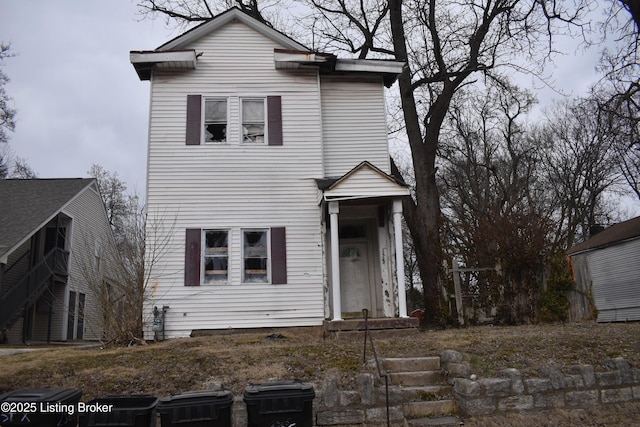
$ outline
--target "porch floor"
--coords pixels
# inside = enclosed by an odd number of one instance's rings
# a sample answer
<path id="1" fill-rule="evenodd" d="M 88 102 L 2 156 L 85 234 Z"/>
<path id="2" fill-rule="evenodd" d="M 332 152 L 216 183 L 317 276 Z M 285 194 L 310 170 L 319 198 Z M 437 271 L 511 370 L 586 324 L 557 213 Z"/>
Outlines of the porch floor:
<path id="1" fill-rule="evenodd" d="M 368 325 L 370 330 L 381 330 L 404 329 L 416 329 L 419 325 L 419 319 L 415 317 L 410 317 L 408 318 L 378 318 L 368 319 Z M 352 318 L 354 319 L 336 320 L 338 321 L 326 320 L 323 322 L 324 330 L 327 332 L 356 331 L 361 331 L 365 329 L 365 322 L 364 318 Z"/>

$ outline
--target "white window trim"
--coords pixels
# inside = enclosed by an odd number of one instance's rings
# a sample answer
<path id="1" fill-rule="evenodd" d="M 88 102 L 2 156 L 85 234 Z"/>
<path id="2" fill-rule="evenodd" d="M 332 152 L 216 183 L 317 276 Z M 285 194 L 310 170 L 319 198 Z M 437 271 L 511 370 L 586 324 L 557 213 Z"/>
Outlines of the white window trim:
<path id="1" fill-rule="evenodd" d="M 230 106 L 229 97 L 219 96 L 212 96 L 202 95 L 201 116 L 201 140 L 203 144 L 208 145 L 215 145 L 228 144 L 230 143 L 229 134 L 229 130 L 231 125 L 230 120 Z M 206 126 L 206 100 L 221 101 L 226 101 L 226 129 L 227 129 L 224 141 L 214 142 L 216 141 L 206 141 L 206 134 L 205 130 Z"/>
<path id="2" fill-rule="evenodd" d="M 102 243 L 100 239 L 96 239 L 94 242 L 94 258 L 93 262 L 94 266 L 94 270 L 99 271 L 101 266 L 102 260 Z"/>
<path id="3" fill-rule="evenodd" d="M 263 228 L 245 228 L 241 229 L 240 243 L 241 249 L 241 284 L 251 284 L 266 285 L 272 283 L 271 276 L 271 234 L 271 230 L 268 226 Z M 244 262 L 245 258 L 244 239 L 244 232 L 255 232 L 257 231 L 265 231 L 267 234 L 267 257 L 266 268 L 267 272 L 266 277 L 267 278 L 266 282 L 247 282 L 245 279 L 245 267 Z"/>
<path id="4" fill-rule="evenodd" d="M 259 146 L 268 145 L 268 107 L 267 96 L 243 96 L 239 98 L 239 106 L 238 104 L 239 112 L 239 134 L 240 144 L 250 146 Z M 263 142 L 245 142 L 244 133 L 243 105 L 244 100 L 249 101 L 256 101 L 261 100 L 263 103 L 263 107 L 264 111 L 263 115 L 264 127 L 264 131 Z"/>
<path id="5" fill-rule="evenodd" d="M 230 229 L 222 228 L 203 228 L 201 231 L 201 262 L 200 283 L 203 285 L 227 285 L 231 283 L 232 261 L 232 233 Z M 213 281 L 206 282 L 206 258 L 205 260 L 206 252 L 206 233 L 210 231 L 223 231 L 227 233 L 227 280 Z"/>

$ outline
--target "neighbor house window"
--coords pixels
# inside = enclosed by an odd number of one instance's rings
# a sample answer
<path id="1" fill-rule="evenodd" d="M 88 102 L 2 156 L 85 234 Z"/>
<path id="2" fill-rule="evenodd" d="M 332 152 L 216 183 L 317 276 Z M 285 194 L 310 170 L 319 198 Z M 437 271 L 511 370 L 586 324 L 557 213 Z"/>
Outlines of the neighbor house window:
<path id="1" fill-rule="evenodd" d="M 228 282 L 228 231 L 224 230 L 204 230 L 204 253 L 203 257 L 204 271 L 204 283 Z"/>
<path id="2" fill-rule="evenodd" d="M 269 282 L 268 275 L 269 255 L 268 230 L 245 230 L 243 233 L 243 283 L 265 283 Z"/>
<path id="3" fill-rule="evenodd" d="M 243 143 L 265 143 L 265 98 L 260 99 L 241 99 L 242 111 L 242 138 Z"/>
<path id="4" fill-rule="evenodd" d="M 226 142 L 227 128 L 227 99 L 209 99 L 205 99 L 204 130 L 204 142 Z"/>

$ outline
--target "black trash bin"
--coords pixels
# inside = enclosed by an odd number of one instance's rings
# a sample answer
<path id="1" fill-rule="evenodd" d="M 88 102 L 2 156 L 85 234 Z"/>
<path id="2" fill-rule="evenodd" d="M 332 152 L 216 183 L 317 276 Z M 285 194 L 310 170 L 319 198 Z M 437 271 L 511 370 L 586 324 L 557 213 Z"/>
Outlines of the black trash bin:
<path id="1" fill-rule="evenodd" d="M 231 427 L 231 410 L 233 403 L 233 396 L 231 392 L 224 390 L 210 391 L 193 391 L 167 397 L 160 399 L 157 406 L 157 410 L 161 420 L 161 427 Z"/>
<path id="2" fill-rule="evenodd" d="M 248 427 L 313 427 L 312 405 L 315 394 L 312 384 L 297 382 L 291 383 L 271 383 L 251 385 L 246 388 L 244 394 L 244 401 L 247 407 L 248 421 Z"/>
<path id="3" fill-rule="evenodd" d="M 78 403 L 82 394 L 82 390 L 72 389 L 46 389 L 23 389 L 10 392 L 0 395 L 0 426 L 5 427 L 10 426 L 75 427 L 78 419 Z"/>
<path id="4" fill-rule="evenodd" d="M 155 423 L 154 410 L 157 404 L 158 400 L 157 396 L 141 394 L 142 395 L 124 395 L 108 396 L 92 400 L 86 404 L 89 410 L 80 414 L 79 427 L 85 427 L 117 426 L 126 427 L 155 427 Z M 102 408 L 108 407 L 108 410 L 91 410 L 92 405 Z"/>

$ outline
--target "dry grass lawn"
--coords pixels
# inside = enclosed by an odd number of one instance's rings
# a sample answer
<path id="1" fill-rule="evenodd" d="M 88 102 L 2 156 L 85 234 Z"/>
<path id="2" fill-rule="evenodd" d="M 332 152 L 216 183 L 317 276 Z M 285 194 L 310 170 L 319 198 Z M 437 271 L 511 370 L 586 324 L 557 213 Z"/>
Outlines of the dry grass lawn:
<path id="1" fill-rule="evenodd" d="M 83 390 L 83 401 L 108 394 L 150 393 L 159 396 L 204 388 L 207 382 L 220 382 L 239 396 L 248 384 L 274 380 L 296 380 L 319 383 L 327 376 L 335 376 L 343 387 L 351 387 L 355 375 L 362 370 L 363 336 L 359 333 L 343 333 L 337 336 L 324 336 L 320 327 L 242 332 L 225 332 L 214 336 L 171 340 L 150 345 L 125 348 L 79 348 L 67 346 L 0 357 L 0 390 L 37 387 L 78 388 Z M 507 327 L 487 326 L 453 329 L 376 334 L 375 342 L 380 357 L 423 356 L 439 355 L 445 349 L 458 350 L 467 356 L 474 372 L 480 377 L 492 376 L 500 369 L 511 367 L 520 369 L 525 377 L 539 376 L 538 368 L 545 363 L 572 364 L 592 364 L 597 371 L 605 369 L 603 363 L 610 358 L 622 356 L 635 367 L 640 367 L 640 323 L 614 324 L 587 323 Z M 626 425 L 640 425 L 640 406 L 636 403 L 603 411 L 562 413 L 533 420 L 527 417 L 498 420 L 468 420 L 467 425 Z M 550 424 L 540 424 L 546 419 L 553 420 Z M 369 347 L 367 357 L 372 357 Z M 597 417 L 606 417 L 601 422 Z"/>

